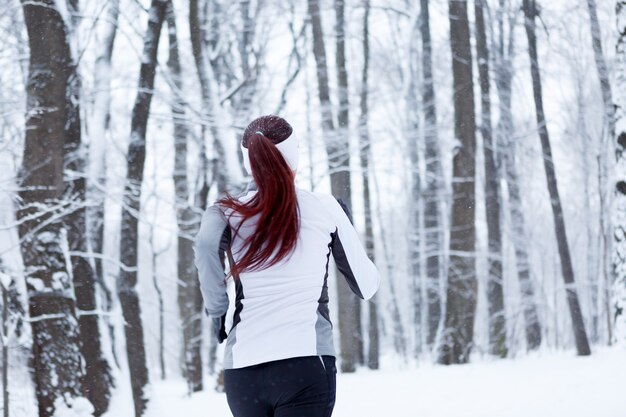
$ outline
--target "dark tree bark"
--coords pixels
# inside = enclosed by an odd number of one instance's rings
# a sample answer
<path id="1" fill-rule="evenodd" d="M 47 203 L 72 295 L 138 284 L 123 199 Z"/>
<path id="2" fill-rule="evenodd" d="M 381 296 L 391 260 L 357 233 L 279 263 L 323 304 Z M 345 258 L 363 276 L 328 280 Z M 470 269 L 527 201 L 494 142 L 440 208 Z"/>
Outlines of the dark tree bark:
<path id="1" fill-rule="evenodd" d="M 177 33 L 173 3 L 169 1 L 167 11 L 167 18 L 169 38 L 169 56 L 168 65 L 174 90 L 171 109 L 174 122 L 174 144 L 175 148 L 173 177 L 176 196 L 176 209 L 178 229 L 178 258 L 177 262 L 178 280 L 178 299 L 179 313 L 182 326 L 184 361 L 184 372 L 190 392 L 202 391 L 203 385 L 202 358 L 201 354 L 202 328 L 202 314 L 203 306 L 196 269 L 194 265 L 193 238 L 197 232 L 199 221 L 199 216 L 189 202 L 189 192 L 187 170 L 187 147 L 188 131 L 185 122 L 185 105 L 182 88 L 182 73 L 178 47 Z"/>
<path id="2" fill-rule="evenodd" d="M 432 347 L 436 337 L 441 318 L 441 304 L 440 287 L 443 246 L 443 227 L 441 219 L 441 214 L 443 210 L 442 199 L 443 186 L 442 182 L 443 174 L 441 165 L 438 134 L 436 101 L 432 65 L 432 51 L 430 29 L 429 0 L 421 0 L 420 28 L 422 43 L 422 63 L 423 81 L 422 104 L 424 116 L 425 162 L 426 167 L 425 188 L 422 194 L 424 210 L 424 234 L 426 277 L 427 328 L 426 340 L 427 346 Z"/>
<path id="3" fill-rule="evenodd" d="M 530 63 L 537 122 L 542 148 L 544 165 L 553 214 L 556 235 L 563 277 L 566 287 L 567 300 L 570 312 L 577 350 L 579 355 L 587 355 L 591 354 L 576 290 L 574 275 L 568 243 L 560 197 L 558 190 L 555 169 L 543 106 L 542 89 L 537 51 L 537 44 L 535 26 L 535 18 L 538 14 L 538 9 L 534 0 L 523 0 L 523 7 L 525 18 L 525 27 L 528 39 Z"/>
<path id="4" fill-rule="evenodd" d="M 500 0 L 497 19 L 498 23 L 498 37 L 497 44 L 493 49 L 495 53 L 495 78 L 499 101 L 499 119 L 497 127 L 497 136 L 498 146 L 503 150 L 499 154 L 502 163 L 501 172 L 507 183 L 509 208 L 511 219 L 512 240 L 514 248 L 518 278 L 520 285 L 521 301 L 525 325 L 525 336 L 528 349 L 533 350 L 541 345 L 542 334 L 536 305 L 528 252 L 528 241 L 522 204 L 515 157 L 516 142 L 512 138 L 514 134 L 512 108 L 511 104 L 513 71 L 512 61 L 515 49 L 514 39 L 515 15 L 508 17 L 508 39 L 505 43 L 505 0 Z"/>
<path id="5" fill-rule="evenodd" d="M 121 225 L 120 260 L 124 267 L 119 271 L 117 290 L 123 313 L 127 355 L 136 417 L 141 416 L 145 410 L 148 399 L 144 390 L 149 382 L 139 298 L 136 290 L 137 278 L 138 236 L 138 218 L 141 212 L 141 190 L 146 152 L 146 133 L 156 71 L 158 46 L 168 0 L 152 0 L 148 15 L 148 25 L 144 41 L 143 60 L 140 68 L 139 87 L 132 113 L 130 141 L 127 156 L 127 174 L 124 194 Z"/>
<path id="6" fill-rule="evenodd" d="M 351 211 L 351 198 L 349 152 L 349 145 L 344 135 L 338 135 L 335 129 L 330 99 L 327 62 L 319 4 L 319 0 L 308 0 L 308 10 L 311 20 L 313 39 L 313 51 L 316 63 L 319 96 L 322 119 L 322 130 L 324 135 L 326 151 L 328 158 L 332 194 L 343 201 Z M 346 372 L 354 372 L 355 367 L 359 360 L 359 333 L 356 329 L 360 327 L 360 320 L 355 305 L 359 302 L 351 292 L 345 280 L 338 279 L 339 319 L 341 362 L 341 371 Z"/>
<path id="7" fill-rule="evenodd" d="M 365 243 L 367 254 L 373 262 L 375 258 L 375 250 L 373 230 L 369 174 L 370 176 L 369 159 L 371 153 L 368 122 L 369 118 L 368 109 L 369 77 L 369 61 L 370 57 L 369 36 L 369 24 L 370 0 L 365 0 L 364 5 L 363 28 L 363 68 L 361 82 L 360 105 L 359 130 L 360 162 L 362 173 L 364 210 L 365 222 Z M 379 337 L 377 299 L 369 301 L 369 323 L 368 334 L 369 338 L 367 364 L 370 369 L 379 369 Z"/>
<path id="8" fill-rule="evenodd" d="M 67 240 L 62 218 L 77 207 L 77 202 L 63 200 L 64 194 L 63 174 L 65 129 L 71 116 L 72 104 L 71 84 L 75 71 L 68 38 L 68 29 L 54 0 L 42 0 L 36 3 L 24 0 L 22 4 L 30 48 L 30 64 L 27 85 L 27 107 L 24 154 L 20 174 L 20 206 L 17 212 L 28 299 L 33 342 L 32 347 L 32 366 L 39 412 L 41 417 L 51 417 L 55 411 L 55 402 L 69 404 L 83 393 L 83 361 L 74 295 L 72 291 L 71 268 L 67 258 Z"/>
<path id="9" fill-rule="evenodd" d="M 492 134 L 489 65 L 489 53 L 483 13 L 483 0 L 475 0 L 476 47 L 481 94 L 481 123 L 480 128 L 483 144 L 485 171 L 485 184 L 486 212 L 488 235 L 488 268 L 489 272 L 487 290 L 489 321 L 489 349 L 491 354 L 503 357 L 507 355 L 506 334 L 506 323 L 504 305 L 501 234 L 500 219 L 500 196 L 499 177 L 496 165 L 495 147 Z"/>
<path id="10" fill-rule="evenodd" d="M 477 294 L 475 255 L 475 119 L 471 45 L 466 1 L 449 0 L 449 13 L 454 95 L 455 137 L 458 142 L 453 160 L 452 203 L 449 268 L 444 330 L 438 361 L 443 364 L 454 364 L 467 363 L 473 343 L 473 333 Z"/>

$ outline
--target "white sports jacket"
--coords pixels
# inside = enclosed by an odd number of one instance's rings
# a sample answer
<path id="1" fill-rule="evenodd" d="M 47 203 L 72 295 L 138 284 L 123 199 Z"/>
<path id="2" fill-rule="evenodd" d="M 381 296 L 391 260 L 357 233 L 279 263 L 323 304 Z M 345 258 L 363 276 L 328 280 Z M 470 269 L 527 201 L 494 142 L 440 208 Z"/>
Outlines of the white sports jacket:
<path id="1" fill-rule="evenodd" d="M 352 291 L 361 298 L 370 299 L 378 289 L 380 279 L 377 269 L 367 256 L 359 240 L 357 233 L 339 203 L 332 196 L 296 189 L 300 212 L 300 232 L 297 244 L 291 256 L 266 269 L 241 273 L 239 280 L 235 280 L 236 296 L 233 324 L 226 342 L 224 362 L 224 369 L 240 368 L 266 362 L 295 357 L 319 355 L 335 355 L 329 311 L 327 283 L 329 260 L 331 254 Z M 221 317 L 226 313 L 229 303 L 225 285 L 224 252 L 230 245 L 235 262 L 240 258 L 243 240 L 255 230 L 254 220 L 248 221 L 240 228 L 238 236 L 232 236 L 231 228 L 239 224 L 235 213 L 228 221 L 217 206 L 212 206 L 204 213 L 195 244 L 195 262 L 198 269 L 201 289 L 207 314 L 212 317 Z M 247 192 L 240 200 L 250 199 L 256 191 Z"/>

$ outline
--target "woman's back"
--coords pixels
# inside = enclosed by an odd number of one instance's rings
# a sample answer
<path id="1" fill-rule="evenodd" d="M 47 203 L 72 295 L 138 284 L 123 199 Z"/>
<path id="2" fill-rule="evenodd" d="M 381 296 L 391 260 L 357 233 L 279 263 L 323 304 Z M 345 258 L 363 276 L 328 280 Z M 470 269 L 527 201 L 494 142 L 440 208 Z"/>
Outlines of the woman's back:
<path id="1" fill-rule="evenodd" d="M 251 122 L 243 133 L 241 147 L 244 165 L 253 178 L 255 187 L 239 198 L 226 195 L 204 213 L 195 246 L 196 261 L 206 313 L 213 318 L 214 329 L 220 343 L 226 338 L 224 385 L 229 405 L 235 417 L 283 416 L 330 417 L 335 401 L 335 354 L 328 304 L 328 271 L 331 254 L 353 293 L 362 298 L 370 299 L 379 287 L 379 277 L 376 268 L 367 256 L 347 215 L 333 197 L 296 189 L 295 180 L 298 163 L 298 142 L 289 123 L 277 116 L 263 116 Z M 226 290 L 225 252 L 229 257 L 230 274 L 237 288 L 232 328 L 227 336 L 224 326 L 229 303 Z"/>
<path id="2" fill-rule="evenodd" d="M 373 295 L 378 286 L 378 274 L 373 264 L 365 257 L 357 236 L 346 215 L 333 197 L 297 189 L 297 194 L 300 216 L 300 228 L 297 244 L 290 256 L 269 267 L 241 273 L 235 283 L 236 287 L 235 313 L 233 319 L 233 327 L 227 339 L 224 365 L 226 369 L 243 367 L 285 358 L 315 355 L 335 355 L 328 304 L 328 272 L 330 256 L 334 256 L 338 266 L 357 295 L 367 299 Z M 230 224 L 216 211 L 207 211 L 222 218 L 222 232 L 218 222 L 214 222 L 219 230 L 204 231 L 214 236 L 225 236 L 221 245 L 230 245 L 235 263 L 245 250 L 245 240 L 258 229 L 254 218 L 245 221 L 236 233 L 241 218 L 232 210 L 227 210 L 225 214 Z M 245 201 L 253 197 L 255 191 L 250 191 L 239 199 Z"/>

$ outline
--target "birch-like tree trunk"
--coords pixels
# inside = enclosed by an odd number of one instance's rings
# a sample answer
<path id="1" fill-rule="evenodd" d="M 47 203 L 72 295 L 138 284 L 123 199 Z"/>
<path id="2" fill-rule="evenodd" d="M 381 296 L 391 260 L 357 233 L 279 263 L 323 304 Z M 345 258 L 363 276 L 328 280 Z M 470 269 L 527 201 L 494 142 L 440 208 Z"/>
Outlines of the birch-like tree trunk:
<path id="1" fill-rule="evenodd" d="M 602 265 L 600 269 L 601 273 L 599 277 L 593 279 L 592 296 L 593 303 L 592 308 L 592 339 L 597 342 L 599 337 L 600 308 L 599 301 L 606 297 L 605 304 L 607 308 L 609 303 L 608 294 L 600 292 L 604 287 L 608 290 L 613 277 L 613 272 L 610 267 L 610 243 L 609 238 L 610 234 L 610 214 L 608 210 L 610 203 L 609 188 L 606 183 L 608 179 L 607 174 L 609 161 L 607 152 L 609 147 L 604 145 L 615 138 L 616 124 L 615 106 L 610 82 L 608 68 L 603 50 L 601 29 L 598 21 L 596 0 L 587 0 L 590 20 L 592 46 L 602 94 L 604 109 L 604 133 L 600 140 L 598 159 L 600 173 L 599 178 L 600 196 L 600 222 L 602 245 L 603 252 L 599 254 Z M 606 309 L 606 313 L 609 318 L 607 330 L 610 334 L 610 307 Z"/>
<path id="2" fill-rule="evenodd" d="M 201 23 L 201 12 L 198 0 L 189 0 L 189 20 L 191 45 L 201 90 L 203 109 L 203 119 L 212 138 L 213 148 L 215 154 L 213 172 L 215 173 L 218 193 L 231 192 L 240 185 L 238 180 L 242 178 L 232 161 L 236 161 L 236 153 L 231 154 L 226 152 L 237 152 L 234 146 L 230 149 L 218 127 L 218 123 L 222 122 L 219 118 L 219 105 L 214 77 L 213 68 L 210 63 L 205 43 L 205 31 Z"/>
<path id="3" fill-rule="evenodd" d="M 517 271 L 520 288 L 521 304 L 525 325 L 525 336 L 528 349 L 533 350 L 541 346 L 542 334 L 535 298 L 534 286 L 532 282 L 528 250 L 528 240 L 522 203 L 515 156 L 516 144 L 513 138 L 514 128 L 511 98 L 512 98 L 513 60 L 515 52 L 514 33 L 516 19 L 506 7 L 505 0 L 500 0 L 497 16 L 498 33 L 497 38 L 497 43 L 493 49 L 495 53 L 495 76 L 499 106 L 499 119 L 497 127 L 497 142 L 502 151 L 498 153 L 502 162 L 501 172 L 507 183 L 509 211 L 511 220 L 512 240 L 514 248 Z M 508 38 L 504 35 L 508 25 Z M 509 17 L 505 23 L 505 13 Z"/>
<path id="4" fill-rule="evenodd" d="M 329 167 L 332 194 L 343 202 L 351 211 L 351 197 L 349 151 L 349 145 L 345 136 L 336 133 L 331 105 L 326 52 L 319 5 L 319 0 L 308 0 L 308 10 L 311 20 L 313 44 L 313 52 L 316 64 L 318 87 L 318 94 L 320 102 L 322 121 L 322 127 Z M 342 372 L 354 372 L 356 365 L 359 361 L 359 350 L 360 346 L 359 337 L 360 320 L 355 306 L 358 301 L 351 292 L 345 280 L 337 279 L 338 292 L 341 368 Z"/>
<path id="5" fill-rule="evenodd" d="M 82 202 L 64 201 L 64 185 L 63 178 L 65 129 L 72 114 L 72 96 L 71 85 L 75 72 L 68 36 L 68 27 L 63 17 L 66 11 L 60 11 L 55 0 L 42 0 L 35 3 L 23 0 L 22 3 L 30 50 L 29 74 L 26 88 L 27 96 L 27 107 L 24 151 L 19 180 L 20 187 L 19 196 L 21 201 L 17 212 L 29 307 L 29 313 L 32 332 L 32 365 L 39 416 L 52 417 L 57 406 L 68 405 L 83 394 L 84 368 L 74 294 L 72 290 L 71 269 L 64 218 L 68 213 L 79 208 Z"/>
<path id="6" fill-rule="evenodd" d="M 168 0 L 152 0 L 148 15 L 148 25 L 145 37 L 139 79 L 139 87 L 132 113 L 130 141 L 127 156 L 127 175 L 125 185 L 121 224 L 120 261 L 124 267 L 120 268 L 117 284 L 117 290 L 125 323 L 126 348 L 136 417 L 141 416 L 145 410 L 148 400 L 145 390 L 149 383 L 139 298 L 136 288 L 137 280 L 138 236 L 138 219 L 141 213 L 141 189 L 143 180 L 146 151 L 146 132 L 154 86 L 156 71 L 158 46 Z"/>
<path id="7" fill-rule="evenodd" d="M 422 43 L 422 69 L 423 79 L 422 106 L 424 114 L 424 122 L 425 158 L 426 174 L 424 180 L 425 188 L 422 194 L 424 213 L 424 235 L 426 278 L 427 326 L 426 343 L 431 348 L 435 340 L 441 319 L 442 302 L 440 294 L 441 288 L 441 269 L 443 262 L 443 228 L 442 219 L 443 173 L 441 165 L 437 121 L 437 110 L 434 84 L 430 27 L 429 0 L 421 0 L 420 28 Z"/>
<path id="8" fill-rule="evenodd" d="M 108 0 L 107 8 L 103 19 L 100 20 L 101 36 L 97 44 L 99 49 L 95 64 L 94 75 L 93 111 L 88 125 L 89 145 L 89 154 L 87 194 L 90 204 L 87 210 L 87 231 L 92 252 L 97 255 L 93 260 L 95 267 L 95 277 L 102 289 L 105 301 L 103 306 L 105 311 L 110 312 L 113 307 L 113 299 L 112 292 L 105 281 L 101 255 L 104 247 L 104 227 L 106 215 L 104 208 L 106 187 L 106 151 L 107 135 L 110 125 L 110 119 L 112 60 L 113 49 L 117 32 L 119 12 L 119 0 Z M 107 315 L 104 319 L 107 325 L 114 360 L 119 368 L 119 362 L 115 348 L 115 333 L 113 324 Z"/>
<path id="9" fill-rule="evenodd" d="M 574 274 L 565 226 L 561 202 L 558 190 L 555 169 L 543 106 L 542 88 L 537 50 L 537 43 L 535 27 L 535 18 L 539 14 L 535 0 L 523 0 L 523 7 L 525 18 L 525 27 L 528 40 L 532 79 L 537 123 L 542 147 L 544 165 L 553 214 L 555 230 L 563 277 L 565 283 L 568 305 L 570 312 L 577 350 L 579 355 L 590 355 L 590 350 L 575 283 Z"/>
<path id="10" fill-rule="evenodd" d="M 496 165 L 496 151 L 492 133 L 490 87 L 489 56 L 483 11 L 484 7 L 483 0 L 474 0 L 475 7 L 476 46 L 481 95 L 481 119 L 480 130 L 483 141 L 483 146 L 485 170 L 485 201 L 488 236 L 488 276 L 487 291 L 489 322 L 489 350 L 491 354 L 503 357 L 507 355 L 506 332 L 506 322 L 504 306 L 502 257 L 501 229 L 500 224 L 500 196 L 499 177 Z"/>
<path id="11" fill-rule="evenodd" d="M 251 14 L 251 0 L 243 0 L 239 2 L 239 8 L 241 23 L 241 30 L 237 33 L 238 39 L 238 50 L 239 54 L 242 80 L 237 92 L 233 98 L 233 112 L 234 116 L 233 125 L 240 127 L 245 127 L 250 121 L 252 104 L 257 88 L 259 65 L 261 58 L 262 50 L 258 51 L 254 49 L 254 43 L 256 32 L 256 25 L 260 10 L 266 1 L 258 0 L 253 14 Z M 239 131 L 235 139 L 237 144 L 242 140 Z M 252 56 L 256 59 L 251 60 Z"/>
<path id="12" fill-rule="evenodd" d="M 173 176 L 176 198 L 176 210 L 178 230 L 177 268 L 178 282 L 177 288 L 179 313 L 182 327 L 184 360 L 184 375 L 187 381 L 189 392 L 197 392 L 202 390 L 203 385 L 202 358 L 201 354 L 202 340 L 202 318 L 203 306 L 197 273 L 194 263 L 193 238 L 197 231 L 199 223 L 199 216 L 190 203 L 187 169 L 187 149 L 188 131 L 185 120 L 185 106 L 182 82 L 182 72 L 179 54 L 177 32 L 173 2 L 169 0 L 166 17 L 168 25 L 169 43 L 169 56 L 168 63 L 173 91 L 172 106 L 171 110 L 174 124 L 174 171 Z"/>
<path id="13" fill-rule="evenodd" d="M 443 364 L 452 364 L 467 363 L 473 343 L 473 334 L 477 295 L 477 286 L 475 256 L 475 127 L 475 117 L 471 44 L 466 1 L 449 0 L 449 14 L 454 96 L 455 134 L 456 143 L 453 161 L 452 196 L 452 207 L 449 267 L 444 329 L 438 361 Z"/>
<path id="14" fill-rule="evenodd" d="M 619 111 L 617 120 L 615 137 L 616 165 L 616 174 L 614 226 L 614 240 L 613 266 L 615 277 L 614 300 L 614 309 L 609 320 L 609 326 L 611 321 L 615 322 L 615 334 L 620 338 L 624 338 L 626 334 L 626 315 L 624 311 L 626 307 L 626 151 L 626 95 L 623 91 L 626 91 L 626 0 L 616 0 L 616 20 L 618 37 L 616 47 L 616 60 L 617 82 L 616 91 L 620 94 L 616 97 Z"/>
<path id="15" fill-rule="evenodd" d="M 370 58 L 369 31 L 370 0 L 364 0 L 363 31 L 363 67 L 361 81 L 360 106 L 359 129 L 360 162 L 362 173 L 365 226 L 365 245 L 368 256 L 373 262 L 375 258 L 375 251 L 369 177 L 370 173 L 369 160 L 371 154 L 368 122 L 369 116 L 368 100 L 369 96 L 369 62 Z M 380 350 L 377 301 L 376 297 L 369 301 L 368 355 L 367 364 L 370 369 L 378 369 Z"/>
<path id="16" fill-rule="evenodd" d="M 417 357 L 422 351 L 424 339 L 424 308 L 423 281 L 421 265 L 421 217 L 422 191 L 418 143 L 419 139 L 420 108 L 418 99 L 419 57 L 417 49 L 417 43 L 412 41 L 417 33 L 415 24 L 410 33 L 409 49 L 408 82 L 405 99 L 406 115 L 405 137 L 410 165 L 410 190 L 408 202 L 408 256 L 413 308 L 414 336 L 414 356 Z"/>

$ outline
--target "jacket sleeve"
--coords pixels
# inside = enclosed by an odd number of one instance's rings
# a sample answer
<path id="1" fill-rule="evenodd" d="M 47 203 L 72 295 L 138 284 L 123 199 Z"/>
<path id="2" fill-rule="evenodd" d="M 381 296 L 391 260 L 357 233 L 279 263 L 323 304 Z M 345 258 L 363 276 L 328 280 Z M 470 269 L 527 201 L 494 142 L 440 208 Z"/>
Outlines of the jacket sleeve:
<path id="1" fill-rule="evenodd" d="M 195 261 L 206 313 L 212 317 L 221 317 L 226 313 L 229 303 L 224 271 L 223 254 L 230 244 L 230 228 L 220 210 L 217 206 L 212 206 L 207 209 L 202 217 L 200 229 L 195 239 L 194 247 Z"/>
<path id="2" fill-rule="evenodd" d="M 344 276 L 349 286 L 354 293 L 361 298 L 368 300 L 377 292 L 380 284 L 380 276 L 376 267 L 368 257 L 359 239 L 358 235 L 347 214 L 339 203 L 331 197 L 326 200 L 326 206 L 330 211 L 336 226 L 336 229 L 333 235 L 332 250 L 333 257 L 339 270 Z"/>

